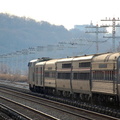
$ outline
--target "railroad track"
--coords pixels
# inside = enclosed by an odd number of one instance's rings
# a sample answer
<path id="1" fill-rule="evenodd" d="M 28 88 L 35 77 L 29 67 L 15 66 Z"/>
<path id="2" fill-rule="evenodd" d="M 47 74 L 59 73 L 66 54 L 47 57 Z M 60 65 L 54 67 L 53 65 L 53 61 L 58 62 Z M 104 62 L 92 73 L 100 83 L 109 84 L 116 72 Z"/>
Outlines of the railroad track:
<path id="1" fill-rule="evenodd" d="M 15 99 L 15 101 L 20 102 L 24 102 L 21 104 L 24 104 L 28 106 L 33 107 L 34 105 L 34 109 L 42 110 L 39 108 L 46 109 L 45 114 L 47 110 L 48 113 L 47 114 L 51 114 L 51 115 L 63 120 L 65 119 L 65 120 L 69 119 L 67 120 L 80 120 L 78 119 L 87 120 L 85 119 L 90 120 L 102 120 L 100 119 L 109 120 L 118 120 L 118 118 L 112 117 L 102 114 L 100 114 L 96 112 L 94 112 L 87 110 L 75 107 L 61 103 L 53 101 L 39 97 L 31 95 L 21 92 L 20 92 L 13 90 L 5 88 L 0 87 L 0 95 L 4 95 L 6 97 L 10 99 Z"/>
<path id="2" fill-rule="evenodd" d="M 32 119 L 28 117 L 17 111 L 16 110 L 9 107 L 1 103 L 0 104 L 0 110 L 2 114 L 0 118 L 0 120 L 8 120 L 6 119 L 11 120 L 15 119 L 20 120 L 18 119 L 25 120 L 30 120 Z M 3 99 L 5 100 L 4 97 Z"/>
<path id="3" fill-rule="evenodd" d="M 9 99 L 5 97 L 1 96 L 0 95 L 0 100 L 2 103 L 1 105 L 0 103 L 0 107 L 2 111 L 3 112 L 5 113 L 13 119 L 18 120 L 42 120 L 40 119 L 45 120 L 59 120 L 59 119 L 54 117 L 42 112 L 32 108 L 32 107 L 27 106 L 23 104 L 17 102 Z M 6 105 L 3 105 L 4 104 Z"/>

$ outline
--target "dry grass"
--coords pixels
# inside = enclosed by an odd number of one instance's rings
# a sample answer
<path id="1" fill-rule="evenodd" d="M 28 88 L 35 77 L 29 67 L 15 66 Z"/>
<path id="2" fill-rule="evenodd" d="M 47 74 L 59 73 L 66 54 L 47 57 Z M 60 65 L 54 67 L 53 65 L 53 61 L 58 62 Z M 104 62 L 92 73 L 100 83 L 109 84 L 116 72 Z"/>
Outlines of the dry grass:
<path id="1" fill-rule="evenodd" d="M 3 80 L 8 80 L 13 82 L 16 81 L 27 82 L 27 76 L 23 76 L 22 74 L 22 76 L 18 74 L 13 74 L 15 75 L 11 74 L 0 74 L 0 79 Z"/>

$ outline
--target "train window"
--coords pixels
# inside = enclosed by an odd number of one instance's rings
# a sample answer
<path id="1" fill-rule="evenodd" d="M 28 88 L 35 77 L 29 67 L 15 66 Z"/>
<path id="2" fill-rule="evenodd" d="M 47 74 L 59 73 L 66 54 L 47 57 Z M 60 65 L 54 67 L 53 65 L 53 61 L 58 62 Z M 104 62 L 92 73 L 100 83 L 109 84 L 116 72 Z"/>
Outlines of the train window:
<path id="1" fill-rule="evenodd" d="M 36 73 L 38 73 L 38 66 L 36 69 Z"/>
<path id="2" fill-rule="evenodd" d="M 89 80 L 90 78 L 90 73 L 74 73 L 73 75 L 73 79 L 80 80 Z"/>
<path id="3" fill-rule="evenodd" d="M 55 74 L 56 76 L 55 72 L 45 72 L 45 77 L 54 78 L 55 78 Z"/>
<path id="4" fill-rule="evenodd" d="M 56 72 L 52 72 L 52 78 L 55 78 L 56 76 Z"/>
<path id="5" fill-rule="evenodd" d="M 96 80 L 113 80 L 114 78 L 113 79 L 114 73 L 113 71 L 94 71 L 93 74 L 93 79 Z"/>
<path id="6" fill-rule="evenodd" d="M 57 78 L 60 79 L 70 79 L 71 75 L 70 73 L 58 73 L 58 74 Z"/>
<path id="7" fill-rule="evenodd" d="M 79 67 L 90 67 L 90 62 L 82 62 L 84 63 L 79 63 Z"/>
<path id="8" fill-rule="evenodd" d="M 105 80 L 113 80 L 114 78 L 113 79 L 114 74 L 113 71 L 105 71 Z"/>
<path id="9" fill-rule="evenodd" d="M 102 71 L 94 71 L 93 74 L 93 79 L 96 80 L 104 80 L 104 72 Z"/>
<path id="10" fill-rule="evenodd" d="M 31 67 L 32 63 L 30 61 L 28 64 L 28 67 Z"/>
<path id="11" fill-rule="evenodd" d="M 45 77 L 50 77 L 50 76 L 49 72 L 45 72 Z"/>
<path id="12" fill-rule="evenodd" d="M 73 78 L 74 79 L 78 79 L 78 73 L 74 73 Z"/>
<path id="13" fill-rule="evenodd" d="M 109 78 L 110 74 L 110 71 L 105 71 L 105 80 L 109 80 L 110 76 Z"/>
<path id="14" fill-rule="evenodd" d="M 71 68 L 71 63 L 66 63 L 68 64 L 62 64 L 62 68 Z"/>
<path id="15" fill-rule="evenodd" d="M 30 61 L 28 64 L 28 68 L 30 65 Z"/>
<path id="16" fill-rule="evenodd" d="M 99 68 L 107 68 L 107 64 L 99 64 Z"/>

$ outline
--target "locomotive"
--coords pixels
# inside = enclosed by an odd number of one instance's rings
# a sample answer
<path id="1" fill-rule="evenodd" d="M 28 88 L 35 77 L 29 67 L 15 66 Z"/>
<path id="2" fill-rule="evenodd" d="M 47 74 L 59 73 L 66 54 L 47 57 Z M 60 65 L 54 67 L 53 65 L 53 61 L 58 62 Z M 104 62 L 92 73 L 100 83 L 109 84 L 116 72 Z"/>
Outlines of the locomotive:
<path id="1" fill-rule="evenodd" d="M 102 54 L 97 54 L 78 56 L 70 57 L 58 59 L 42 58 L 31 60 L 28 65 L 28 74 L 29 88 L 31 91 L 38 92 L 45 94 L 49 94 L 61 96 L 67 98 L 72 98 L 70 97 L 83 101 L 93 101 L 106 102 L 119 103 L 120 101 L 120 53 L 100 53 Z"/>

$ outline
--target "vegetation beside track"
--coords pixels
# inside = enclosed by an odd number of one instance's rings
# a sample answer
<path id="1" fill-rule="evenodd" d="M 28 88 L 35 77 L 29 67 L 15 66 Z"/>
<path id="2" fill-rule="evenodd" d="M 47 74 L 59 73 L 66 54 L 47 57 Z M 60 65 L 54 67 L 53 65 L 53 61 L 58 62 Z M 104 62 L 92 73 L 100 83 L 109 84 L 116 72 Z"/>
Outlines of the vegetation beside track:
<path id="1" fill-rule="evenodd" d="M 23 82 L 27 82 L 27 76 L 18 74 L 0 74 L 0 79 L 3 80 L 8 80 L 12 82 L 18 81 Z"/>

